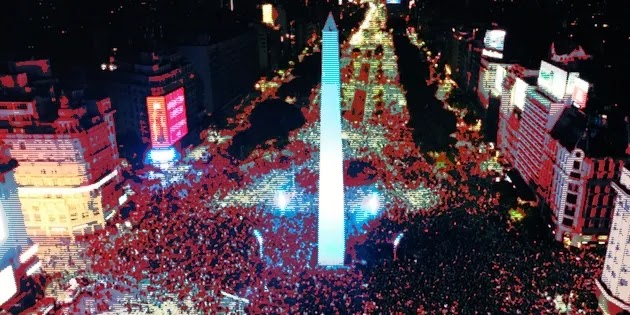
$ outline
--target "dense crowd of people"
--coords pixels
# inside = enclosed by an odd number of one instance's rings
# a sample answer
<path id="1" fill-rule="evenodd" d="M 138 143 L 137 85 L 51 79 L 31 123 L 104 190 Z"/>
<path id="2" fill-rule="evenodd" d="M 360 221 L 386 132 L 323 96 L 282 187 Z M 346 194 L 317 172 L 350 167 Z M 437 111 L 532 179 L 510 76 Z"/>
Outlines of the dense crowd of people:
<path id="1" fill-rule="evenodd" d="M 480 167 L 494 152 L 478 149 L 482 138 L 459 120 L 455 143 L 449 147 L 449 160 L 438 168 L 433 158 L 414 144 L 412 133 L 406 126 L 410 115 L 405 111 L 393 113 L 384 106 L 379 113 L 365 119 L 366 123 L 383 126 L 389 144 L 380 152 L 364 152 L 352 162 L 362 167 L 364 176 L 352 175 L 353 185 L 376 182 L 384 192 L 400 189 L 413 191 L 426 186 L 439 195 L 438 202 L 424 208 L 411 208 L 403 196 L 392 193 L 380 214 L 361 229 L 349 234 L 347 240 L 347 268 L 328 269 L 317 266 L 317 214 L 315 209 L 279 216 L 262 206 L 221 205 L 213 201 L 222 199 L 232 191 L 245 189 L 272 169 L 290 169 L 315 160 L 316 145 L 297 139 L 298 131 L 289 132 L 290 143 L 279 150 L 271 141 L 266 149 L 256 148 L 248 158 L 240 161 L 227 154 L 228 141 L 216 145 L 201 159 L 192 163 L 192 168 L 183 181 L 165 186 L 144 183 L 134 187 L 136 194 L 132 197 L 135 208 L 128 217 L 116 216 L 103 230 L 79 240 L 88 248 L 84 257 L 89 263 L 84 276 L 106 280 L 92 285 L 89 293 L 96 298 L 98 310 L 109 310 L 111 301 L 107 287 L 127 292 L 143 303 L 128 303 L 128 313 L 144 304 L 176 303 L 182 312 L 209 314 L 225 311 L 220 302 L 222 291 L 248 299 L 247 312 L 253 314 L 542 314 L 556 312 L 556 296 L 576 310 L 594 315 L 597 307 L 591 287 L 602 265 L 601 257 L 589 252 L 573 253 L 541 235 L 534 214 L 519 223 L 508 223 L 507 208 L 490 182 L 498 174 Z M 296 176 L 296 183 L 314 198 L 316 194 L 317 169 L 303 167 Z M 233 122 L 238 126 L 222 135 L 228 137 L 247 128 L 247 116 L 259 98 L 246 107 L 245 114 Z M 307 129 L 316 124 L 319 115 L 317 106 L 302 109 Z M 311 104 L 316 104 L 317 89 L 312 89 Z M 393 245 L 399 233 L 405 233 L 400 244 Z M 82 300 L 77 298 L 73 310 L 78 312 Z M 370 128 L 354 128 L 355 131 L 369 132 Z M 257 240 L 255 229 L 263 237 Z"/>

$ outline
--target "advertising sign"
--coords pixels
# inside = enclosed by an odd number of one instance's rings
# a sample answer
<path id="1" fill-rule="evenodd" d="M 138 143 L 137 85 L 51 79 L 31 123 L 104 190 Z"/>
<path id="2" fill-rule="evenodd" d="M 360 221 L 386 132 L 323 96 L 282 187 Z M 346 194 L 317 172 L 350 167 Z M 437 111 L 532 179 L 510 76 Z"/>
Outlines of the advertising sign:
<path id="1" fill-rule="evenodd" d="M 164 148 L 170 146 L 167 130 L 166 102 L 164 96 L 149 96 L 146 100 L 147 104 L 148 120 L 151 138 L 151 146 L 155 148 Z"/>
<path id="2" fill-rule="evenodd" d="M 573 105 L 581 109 L 584 109 L 588 100 L 589 83 L 582 79 L 576 78 L 574 82 L 574 88 L 572 94 Z"/>
<path id="3" fill-rule="evenodd" d="M 171 145 L 179 140 L 188 133 L 187 124 L 185 100 L 184 88 L 182 87 L 165 96 L 167 116 L 168 136 L 170 141 L 169 145 Z"/>
<path id="4" fill-rule="evenodd" d="M 387 0 L 386 3 L 387 4 L 401 4 L 401 0 Z"/>
<path id="5" fill-rule="evenodd" d="M 506 34 L 506 30 L 489 30 L 485 32 L 484 43 L 485 48 L 501 52 L 504 50 L 504 43 Z"/>
<path id="6" fill-rule="evenodd" d="M 273 25 L 274 24 L 273 11 L 273 5 L 268 3 L 262 5 L 262 22 L 269 25 Z"/>
<path id="7" fill-rule="evenodd" d="M 567 72 L 547 62 L 543 61 L 542 60 L 539 75 L 537 83 L 540 88 L 555 98 L 560 99 L 564 97 L 568 76 Z"/>

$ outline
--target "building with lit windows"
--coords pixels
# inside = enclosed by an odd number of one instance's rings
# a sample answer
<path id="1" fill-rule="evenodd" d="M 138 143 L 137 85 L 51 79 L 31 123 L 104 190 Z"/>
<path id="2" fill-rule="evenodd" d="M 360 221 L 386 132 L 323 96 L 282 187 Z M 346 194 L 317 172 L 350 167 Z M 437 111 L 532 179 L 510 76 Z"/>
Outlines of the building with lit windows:
<path id="1" fill-rule="evenodd" d="M 630 286 L 628 283 L 630 280 L 630 172 L 627 166 L 622 169 L 620 178 L 615 180 L 612 185 L 616 195 L 614 203 L 614 215 L 612 221 L 604 266 L 601 277 L 597 283 L 597 293 L 599 297 L 599 304 L 600 308 L 604 314 L 620 314 L 630 312 Z"/>
<path id="2" fill-rule="evenodd" d="M 612 185 L 614 179 L 618 179 L 623 167 L 623 160 L 617 158 L 623 155 L 624 146 L 611 147 L 603 141 L 611 136 L 606 128 L 589 122 L 586 115 L 572 105 L 564 110 L 550 133 L 550 138 L 547 145 L 548 153 L 552 154 L 544 159 L 552 168 L 546 168 L 544 163 L 542 174 L 549 174 L 547 182 L 540 182 L 539 188 L 549 187 L 548 190 L 540 189 L 538 193 L 543 194 L 548 191 L 548 194 L 543 196 L 549 204 L 556 240 L 561 241 L 568 245 L 579 247 L 600 244 L 604 244 L 607 240 L 614 209 L 614 200 L 615 192 Z"/>
<path id="3" fill-rule="evenodd" d="M 505 70 L 499 70 L 500 73 L 505 73 L 504 79 L 499 76 L 495 82 L 497 86 L 497 91 L 500 92 L 500 101 L 498 123 L 497 142 L 497 146 L 501 151 L 506 162 L 513 165 L 518 156 L 518 144 L 521 138 L 519 133 L 521 120 L 525 102 L 526 90 L 533 89 L 536 83 L 538 72 L 534 70 L 529 70 L 517 64 L 507 67 L 501 67 Z"/>
<path id="4" fill-rule="evenodd" d="M 38 246 L 28 238 L 24 222 L 20 201 L 18 195 L 18 186 L 15 180 L 14 173 L 18 165 L 17 161 L 10 158 L 8 147 L 0 141 L 0 281 L 3 287 L 0 291 L 0 309 L 14 313 L 18 313 L 22 310 L 31 306 L 33 294 L 37 292 L 30 290 L 27 285 L 32 285 L 35 281 L 31 278 L 40 272 L 41 264 L 37 256 Z M 39 290 L 42 288 L 38 287 L 32 290 Z"/>
<path id="5" fill-rule="evenodd" d="M 564 94 L 566 83 L 566 77 L 560 88 L 562 90 L 560 98 L 553 96 L 546 92 L 545 85 L 541 86 L 541 76 L 545 75 L 541 69 L 538 78 L 538 84 L 536 88 L 532 88 L 526 89 L 525 94 L 519 127 L 520 140 L 517 146 L 517 157 L 514 161 L 514 166 L 519 172 L 523 178 L 530 186 L 534 187 L 538 185 L 546 145 L 546 141 L 549 130 L 554 126 L 558 116 L 566 105 L 562 98 Z"/>
<path id="6" fill-rule="evenodd" d="M 517 65 L 496 72 L 501 76 L 505 73 L 501 95 L 501 102 L 498 132 L 498 145 L 507 163 L 511 164 L 535 194 L 539 203 L 549 215 L 549 224 L 556 240 L 562 241 L 567 245 L 579 247 L 605 244 L 610 227 L 610 221 L 612 217 L 614 192 L 610 183 L 619 176 L 628 143 L 624 132 L 627 126 L 619 123 L 619 118 L 610 124 L 606 115 L 588 116 L 583 111 L 587 104 L 589 91 L 593 87 L 581 73 L 576 71 L 578 66 L 543 61 L 536 77 L 532 76 L 534 72 Z M 496 85 L 502 80 L 498 76 Z"/>
<path id="7" fill-rule="evenodd" d="M 25 81 L 11 88 L 3 85 L 5 93 L 0 100 L 0 137 L 9 147 L 12 156 L 20 165 L 15 171 L 15 178 L 19 188 L 19 194 L 27 232 L 35 240 L 42 237 L 67 237 L 92 231 L 103 226 L 105 220 L 117 209 L 122 192 L 117 188 L 120 178 L 119 171 L 120 163 L 115 136 L 114 114 L 109 97 L 89 96 L 83 89 L 62 91 L 50 76 L 40 76 L 42 70 L 49 74 L 50 69 L 36 65 L 34 69 L 18 66 L 14 69 L 24 71 Z"/>

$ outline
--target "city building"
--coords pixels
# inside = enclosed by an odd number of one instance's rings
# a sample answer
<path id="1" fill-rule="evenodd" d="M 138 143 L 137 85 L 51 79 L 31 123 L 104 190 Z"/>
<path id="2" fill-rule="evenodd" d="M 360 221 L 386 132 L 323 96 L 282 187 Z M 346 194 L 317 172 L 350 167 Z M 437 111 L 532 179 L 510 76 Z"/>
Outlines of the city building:
<path id="1" fill-rule="evenodd" d="M 119 170 L 120 164 L 115 136 L 114 113 L 109 98 L 92 95 L 84 89 L 68 90 L 68 94 L 63 92 L 53 77 L 46 61 L 13 62 L 9 68 L 15 70 L 13 77 L 19 79 L 13 85 L 8 79 L 3 82 L 0 100 L 0 137 L 9 147 L 11 155 L 19 164 L 14 175 L 19 188 L 19 195 L 27 231 L 34 240 L 47 237 L 57 238 L 90 232 L 103 226 L 106 219 L 117 210 L 122 192 L 116 187 L 120 180 Z"/>
<path id="2" fill-rule="evenodd" d="M 495 89 L 497 72 L 499 68 L 505 70 L 510 64 L 505 62 L 503 53 L 506 34 L 506 30 L 496 29 L 490 29 L 485 32 L 485 35 L 483 41 L 483 47 L 480 52 L 481 55 L 479 71 L 477 93 L 482 106 L 487 109 L 490 102 L 490 97 L 499 97 L 496 87 Z"/>
<path id="3" fill-rule="evenodd" d="M 340 57 L 339 32 L 332 14 L 330 13 L 322 31 L 322 72 L 320 98 L 321 110 L 320 114 L 321 122 L 320 130 L 319 179 L 318 241 L 318 264 L 325 266 L 339 266 L 344 264 L 345 256 L 345 216 L 344 181 L 342 144 L 341 107 L 341 90 Z"/>
<path id="4" fill-rule="evenodd" d="M 538 74 L 537 70 L 529 70 L 517 64 L 507 67 L 500 66 L 499 74 L 505 73 L 504 79 L 501 74 L 497 76 L 496 85 L 496 90 L 500 91 L 500 102 L 498 122 L 497 145 L 503 155 L 505 161 L 513 166 L 518 156 L 518 144 L 521 138 L 519 133 L 521 120 L 525 102 L 526 91 L 535 87 Z"/>
<path id="5" fill-rule="evenodd" d="M 520 140 L 517 146 L 517 159 L 515 159 L 514 166 L 519 172 L 525 181 L 532 187 L 538 186 L 541 174 L 541 169 L 548 132 L 555 124 L 559 115 L 567 104 L 564 98 L 567 81 L 566 71 L 564 77 L 556 79 L 553 82 L 549 80 L 547 70 L 554 66 L 542 60 L 538 76 L 537 87 L 526 89 L 525 96 L 519 129 Z M 551 94 L 550 89 L 554 89 Z"/>
<path id="6" fill-rule="evenodd" d="M 445 52 L 447 56 L 447 61 L 451 68 L 453 73 L 452 77 L 456 82 L 460 88 L 468 92 L 472 92 L 476 89 L 479 78 L 479 69 L 481 62 L 481 55 L 477 52 L 481 50 L 483 43 L 479 37 L 479 28 L 472 28 L 468 29 L 458 28 L 459 29 L 452 28 L 452 35 L 448 42 L 448 48 Z"/>
<path id="7" fill-rule="evenodd" d="M 32 298 L 35 292 L 28 288 L 26 284 L 33 284 L 32 277 L 41 271 L 41 263 L 37 257 L 38 245 L 34 243 L 28 238 L 18 194 L 18 186 L 14 177 L 14 173 L 18 165 L 17 161 L 10 158 L 8 147 L 0 141 L 0 278 L 3 288 L 0 292 L 0 310 L 5 310 L 16 314 L 21 310 L 30 307 L 28 300 Z M 41 286 L 33 289 L 40 290 Z"/>
<path id="8" fill-rule="evenodd" d="M 142 158 L 151 144 L 151 124 L 147 101 L 147 97 L 156 97 L 165 96 L 183 87 L 185 102 L 185 111 L 187 130 L 182 141 L 175 143 L 176 147 L 180 149 L 196 143 L 203 128 L 202 123 L 206 114 L 200 94 L 199 81 L 191 63 L 174 51 L 161 50 L 145 52 L 121 52 L 115 51 L 109 62 L 101 65 L 103 70 L 102 82 L 111 98 L 113 107 L 116 111 L 115 119 L 116 123 L 116 134 L 120 147 L 121 156 L 130 159 Z"/>
<path id="9" fill-rule="evenodd" d="M 547 145 L 547 153 L 552 155 L 546 157 L 545 162 L 552 167 L 550 172 L 544 165 L 541 174 L 550 174 L 544 181 L 539 182 L 539 192 L 547 201 L 550 208 L 556 241 L 562 241 L 568 245 L 579 247 L 600 244 L 604 244 L 607 240 L 614 208 L 614 191 L 611 185 L 614 179 L 618 179 L 624 164 L 622 160 L 624 145 L 613 146 L 604 140 L 613 136 L 606 126 L 599 126 L 589 121 L 586 115 L 574 106 L 565 108 L 552 130 Z"/>
<path id="10" fill-rule="evenodd" d="M 612 180 L 619 177 L 628 144 L 622 116 L 609 119 L 605 114 L 586 114 L 586 112 L 597 113 L 597 111 L 587 109 L 587 105 L 600 107 L 605 98 L 601 92 L 598 98 L 588 99 L 593 89 L 589 71 L 579 72 L 579 64 L 542 61 L 538 72 L 516 65 L 508 67 L 498 66 L 494 90 L 500 91 L 501 102 L 498 129 L 498 147 L 503 153 L 504 161 L 513 166 L 517 173 L 535 193 L 540 205 L 549 215 L 549 224 L 556 240 L 575 247 L 588 247 L 606 243 L 612 217 L 614 192 L 611 186 Z"/>
<path id="11" fill-rule="evenodd" d="M 200 82 L 200 93 L 206 114 L 219 115 L 231 112 L 234 105 L 238 104 L 245 95 L 252 90 L 258 77 L 258 66 L 256 42 L 256 33 L 254 29 L 249 27 L 242 27 L 235 30 L 225 31 L 222 36 L 205 36 L 193 44 L 185 44 L 178 47 L 178 51 L 188 59 Z"/>
<path id="12" fill-rule="evenodd" d="M 627 166 L 622 169 L 621 176 L 613 182 L 612 187 L 616 193 L 616 197 L 614 203 L 614 214 L 611 227 L 604 265 L 602 272 L 601 279 L 598 279 L 596 292 L 599 297 L 599 304 L 600 308 L 604 314 L 621 314 L 630 312 L 630 287 L 628 283 L 630 280 L 630 172 Z"/>

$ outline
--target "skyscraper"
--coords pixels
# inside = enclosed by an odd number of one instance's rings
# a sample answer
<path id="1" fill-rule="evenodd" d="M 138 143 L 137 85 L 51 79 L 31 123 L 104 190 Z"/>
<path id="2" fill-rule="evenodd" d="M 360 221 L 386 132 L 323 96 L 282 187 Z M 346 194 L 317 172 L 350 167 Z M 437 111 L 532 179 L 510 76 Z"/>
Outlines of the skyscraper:
<path id="1" fill-rule="evenodd" d="M 318 191 L 319 197 L 318 220 L 318 264 L 326 266 L 343 266 L 345 253 L 345 229 L 343 167 L 341 120 L 341 93 L 339 35 L 332 13 L 330 13 L 322 31 L 322 72 L 320 102 L 321 109 L 320 116 L 320 127 L 319 186 Z"/>
<path id="2" fill-rule="evenodd" d="M 630 311 L 630 287 L 627 285 L 630 280 L 630 244 L 628 241 L 630 238 L 630 171 L 627 166 L 622 169 L 620 178 L 615 180 L 612 185 L 616 193 L 614 214 L 610 232 L 605 262 L 601 277 L 597 283 L 597 291 L 599 298 L 599 305 L 604 314 L 619 314 L 623 311 Z"/>

